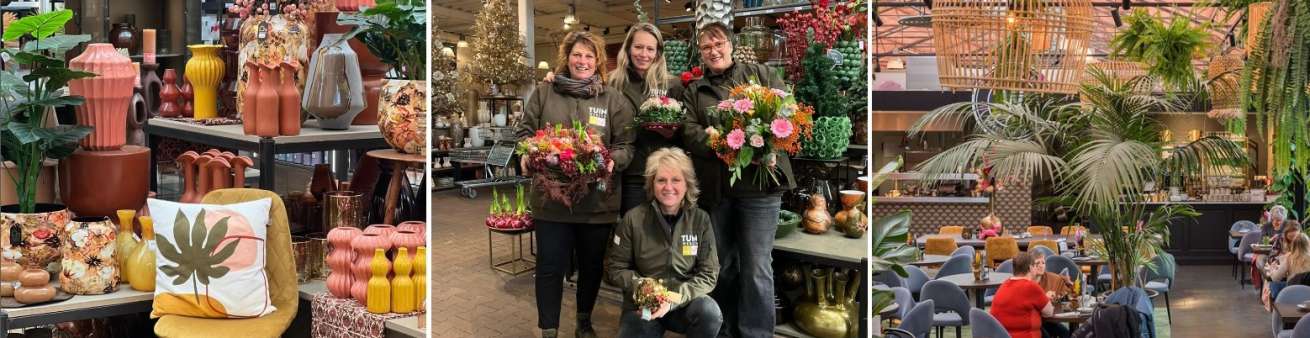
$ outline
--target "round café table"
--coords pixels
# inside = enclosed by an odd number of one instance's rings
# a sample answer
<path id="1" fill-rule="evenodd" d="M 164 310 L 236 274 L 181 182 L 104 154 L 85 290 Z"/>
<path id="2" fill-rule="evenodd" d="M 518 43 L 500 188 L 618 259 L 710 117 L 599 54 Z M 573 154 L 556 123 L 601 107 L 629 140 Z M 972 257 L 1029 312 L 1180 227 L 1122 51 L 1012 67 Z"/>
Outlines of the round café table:
<path id="1" fill-rule="evenodd" d="M 925 254 L 920 260 L 913 262 L 908 263 L 909 265 L 918 266 L 935 266 L 944 264 L 950 257 L 949 255 L 931 255 Z"/>
<path id="2" fill-rule="evenodd" d="M 1014 275 L 1010 273 L 991 271 L 987 279 L 979 280 L 975 280 L 971 272 L 940 277 L 937 280 L 947 281 L 956 285 L 963 289 L 974 291 L 975 301 L 975 306 L 981 309 L 985 307 L 984 302 L 984 290 L 991 288 L 995 288 Z"/>
<path id="3" fill-rule="evenodd" d="M 1065 323 L 1069 324 L 1070 331 L 1076 330 L 1078 326 L 1086 322 L 1090 319 L 1092 312 L 1087 312 L 1085 313 L 1077 311 L 1069 311 L 1062 313 L 1057 313 L 1050 317 L 1043 317 L 1042 321 L 1048 322 Z"/>

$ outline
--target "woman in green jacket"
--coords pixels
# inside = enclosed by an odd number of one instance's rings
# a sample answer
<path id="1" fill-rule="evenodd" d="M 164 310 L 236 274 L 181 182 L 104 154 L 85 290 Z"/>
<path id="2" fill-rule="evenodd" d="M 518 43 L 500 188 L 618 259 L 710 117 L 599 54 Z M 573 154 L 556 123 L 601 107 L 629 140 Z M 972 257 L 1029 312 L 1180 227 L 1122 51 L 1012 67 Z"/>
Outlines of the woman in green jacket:
<path id="1" fill-rule="evenodd" d="M 564 278 L 572 258 L 576 256 L 579 274 L 577 297 L 577 337 L 596 337 L 590 319 L 602 277 L 602 263 L 611 230 L 618 219 L 620 176 L 616 174 L 603 190 L 598 183 L 570 208 L 545 197 L 541 189 L 533 189 L 531 199 L 538 251 L 536 289 L 539 323 L 543 337 L 557 337 Z M 605 166 L 612 172 L 622 172 L 630 162 L 633 137 L 630 126 L 633 122 L 633 114 L 629 102 L 617 91 L 604 85 L 606 63 L 602 38 L 580 30 L 567 35 L 560 47 L 553 82 L 539 84 L 524 106 L 524 116 L 515 133 L 522 139 L 549 125 L 570 126 L 578 122 L 597 132 L 613 158 Z M 525 175 L 532 175 L 524 161 L 521 166 Z"/>
<path id="2" fill-rule="evenodd" d="M 607 276 L 609 281 L 625 290 L 619 330 L 619 337 L 650 338 L 664 337 L 665 330 L 679 332 L 691 338 L 709 338 L 717 336 L 724 319 L 718 305 L 708 294 L 715 287 L 719 270 L 713 228 L 709 214 L 696 206 L 699 189 L 690 158 L 680 148 L 663 148 L 653 152 L 645 162 L 644 173 L 645 201 L 624 215 L 608 251 Z M 633 291 L 639 278 L 659 279 L 673 294 L 668 300 L 653 307 L 642 309 L 633 300 Z"/>

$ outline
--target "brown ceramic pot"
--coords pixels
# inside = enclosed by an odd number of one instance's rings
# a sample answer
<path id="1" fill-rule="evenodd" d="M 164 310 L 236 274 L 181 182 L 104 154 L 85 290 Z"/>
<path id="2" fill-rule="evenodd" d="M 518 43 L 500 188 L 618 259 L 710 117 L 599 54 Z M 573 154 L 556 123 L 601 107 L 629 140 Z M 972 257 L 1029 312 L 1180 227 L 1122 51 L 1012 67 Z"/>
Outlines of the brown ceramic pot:
<path id="1" fill-rule="evenodd" d="M 159 64 L 142 63 L 141 68 L 141 80 L 140 84 L 146 104 L 145 116 L 148 117 L 158 116 L 158 111 L 162 101 L 160 98 L 163 88 L 163 83 L 157 73 Z"/>
<path id="2" fill-rule="evenodd" d="M 278 123 L 279 135 L 286 136 L 294 136 L 300 134 L 301 124 L 301 96 L 294 79 L 295 71 L 291 65 L 285 63 L 278 67 L 277 77 L 279 77 L 282 85 L 278 87 L 277 93 L 280 105 L 278 115 Z"/>
<path id="3" fill-rule="evenodd" d="M 68 209 L 80 216 L 113 216 L 118 209 L 137 209 L 144 204 L 149 189 L 150 165 L 150 148 L 129 145 L 117 150 L 103 151 L 92 151 L 78 150 L 60 163 L 60 173 L 59 177 L 60 195 Z"/>
<path id="4" fill-rule="evenodd" d="M 14 297 L 17 302 L 24 304 L 30 304 L 48 301 L 54 297 L 55 293 L 55 289 L 51 286 L 49 286 L 50 274 L 42 269 L 30 268 L 22 271 L 19 276 L 19 282 L 23 285 L 14 291 Z"/>

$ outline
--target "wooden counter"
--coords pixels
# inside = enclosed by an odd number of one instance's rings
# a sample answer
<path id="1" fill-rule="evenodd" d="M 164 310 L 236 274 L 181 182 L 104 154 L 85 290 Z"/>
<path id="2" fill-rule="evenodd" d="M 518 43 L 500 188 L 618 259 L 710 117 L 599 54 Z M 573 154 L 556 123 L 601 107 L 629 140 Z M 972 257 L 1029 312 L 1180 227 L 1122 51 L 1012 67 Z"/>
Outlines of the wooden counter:
<path id="1" fill-rule="evenodd" d="M 1227 249 L 1227 242 L 1231 225 L 1240 220 L 1258 221 L 1266 202 L 1176 202 L 1190 205 L 1201 215 L 1194 218 L 1180 218 L 1173 221 L 1170 225 L 1171 239 L 1166 251 L 1174 255 L 1176 260 L 1180 264 L 1198 265 L 1203 264 L 1230 264 L 1234 258 Z M 1165 203 L 1147 203 L 1149 211 Z"/>

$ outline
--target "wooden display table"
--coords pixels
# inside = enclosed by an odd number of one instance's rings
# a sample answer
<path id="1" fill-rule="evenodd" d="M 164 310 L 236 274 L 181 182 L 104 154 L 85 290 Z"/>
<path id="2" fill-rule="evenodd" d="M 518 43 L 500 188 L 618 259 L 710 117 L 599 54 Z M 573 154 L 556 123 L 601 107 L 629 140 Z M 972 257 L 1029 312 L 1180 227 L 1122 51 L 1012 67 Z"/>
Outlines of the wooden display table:
<path id="1" fill-rule="evenodd" d="M 381 149 L 377 150 L 368 151 L 366 155 L 383 161 L 391 163 L 391 176 L 387 191 L 385 200 L 384 219 L 383 223 L 395 225 L 395 209 L 398 202 L 401 186 L 405 172 L 410 166 L 421 168 L 426 161 L 426 157 L 419 155 L 401 153 L 393 149 Z"/>

